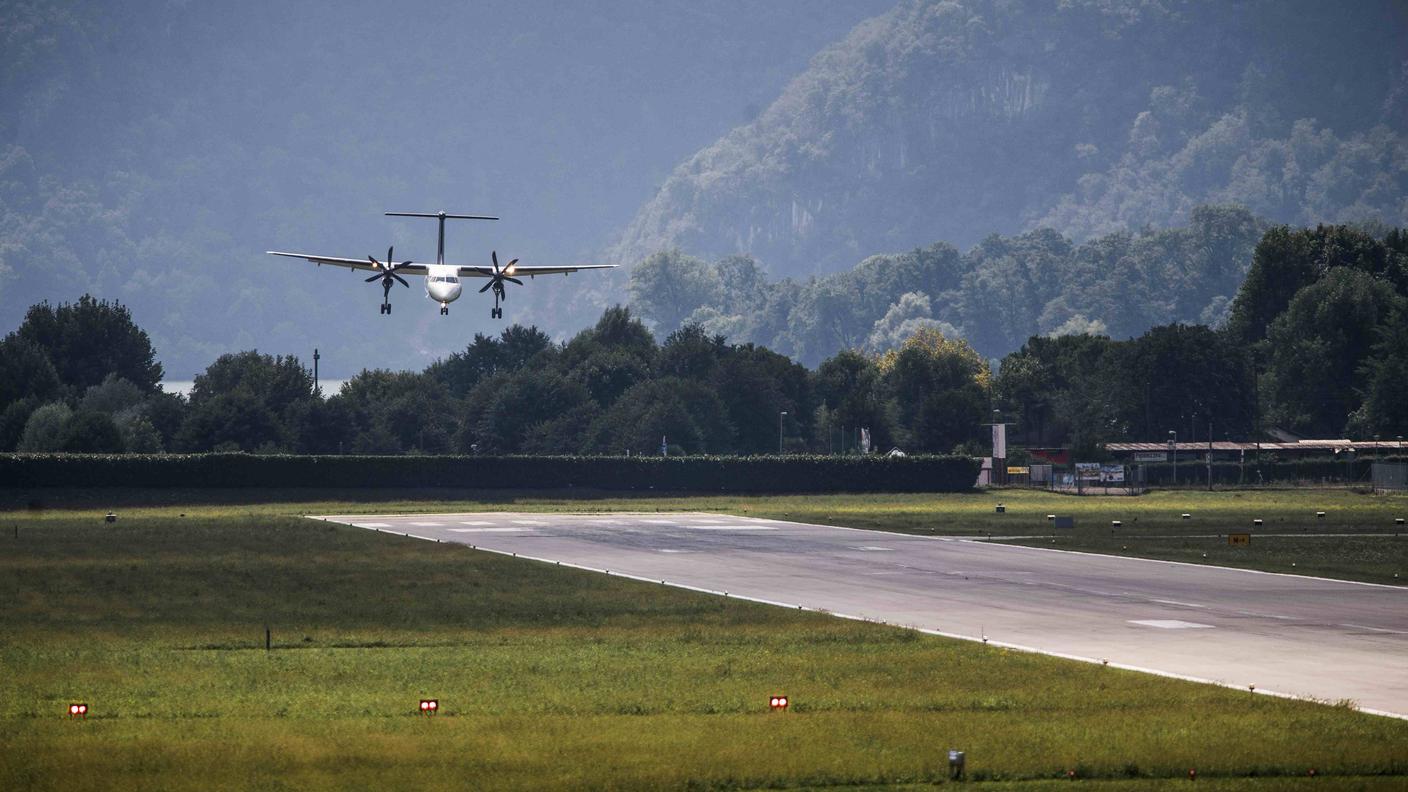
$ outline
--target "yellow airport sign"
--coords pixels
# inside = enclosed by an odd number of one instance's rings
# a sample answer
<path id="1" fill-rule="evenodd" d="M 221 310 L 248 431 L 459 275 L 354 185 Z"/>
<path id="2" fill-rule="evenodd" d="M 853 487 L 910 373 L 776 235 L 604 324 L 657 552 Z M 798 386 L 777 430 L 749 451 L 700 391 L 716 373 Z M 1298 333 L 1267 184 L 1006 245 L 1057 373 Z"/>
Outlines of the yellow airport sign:
<path id="1" fill-rule="evenodd" d="M 1246 546 L 1250 544 L 1251 535 L 1248 533 L 1233 533 L 1228 535 L 1228 544 L 1232 546 Z"/>

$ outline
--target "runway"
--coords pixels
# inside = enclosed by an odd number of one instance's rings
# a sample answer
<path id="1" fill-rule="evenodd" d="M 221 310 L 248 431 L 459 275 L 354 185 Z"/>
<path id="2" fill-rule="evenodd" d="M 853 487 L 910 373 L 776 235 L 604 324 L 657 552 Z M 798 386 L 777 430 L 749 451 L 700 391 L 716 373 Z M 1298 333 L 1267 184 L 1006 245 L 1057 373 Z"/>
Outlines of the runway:
<path id="1" fill-rule="evenodd" d="M 925 537 L 705 513 L 594 514 L 468 513 L 381 516 L 342 515 L 313 518 L 444 542 L 763 602 L 821 611 L 1062 656 L 1275 694 L 1332 701 L 1353 700 L 1365 711 L 1408 718 L 1408 589 L 1261 572 L 1002 545 L 959 539 Z"/>

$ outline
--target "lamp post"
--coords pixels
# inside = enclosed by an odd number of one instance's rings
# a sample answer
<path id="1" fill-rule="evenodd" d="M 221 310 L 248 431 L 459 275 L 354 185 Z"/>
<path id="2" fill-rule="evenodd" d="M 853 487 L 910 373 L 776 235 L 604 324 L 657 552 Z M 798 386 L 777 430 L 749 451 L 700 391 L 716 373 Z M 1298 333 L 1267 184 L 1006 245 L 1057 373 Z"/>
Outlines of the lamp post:
<path id="1" fill-rule="evenodd" d="M 783 454 L 784 439 L 783 428 L 783 420 L 789 413 L 785 411 L 780 411 L 779 418 L 779 455 Z"/>
<path id="2" fill-rule="evenodd" d="M 1175 487 L 1177 483 L 1177 443 L 1175 430 L 1168 430 L 1169 442 L 1169 446 L 1172 457 L 1172 466 L 1173 476 L 1172 483 Z"/>

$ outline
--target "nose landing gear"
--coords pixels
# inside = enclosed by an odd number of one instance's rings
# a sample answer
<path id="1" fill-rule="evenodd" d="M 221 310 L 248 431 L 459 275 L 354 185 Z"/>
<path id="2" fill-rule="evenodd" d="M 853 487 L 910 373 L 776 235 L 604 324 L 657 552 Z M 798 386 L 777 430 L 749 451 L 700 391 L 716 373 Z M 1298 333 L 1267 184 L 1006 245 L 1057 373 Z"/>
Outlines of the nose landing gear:
<path id="1" fill-rule="evenodd" d="M 388 302 L 384 302 L 380 307 L 380 313 L 384 315 L 391 313 L 391 304 Z"/>
<path id="2" fill-rule="evenodd" d="M 448 315 L 448 308 L 447 304 L 442 303 L 440 309 L 440 315 L 445 316 L 443 315 Z"/>
<path id="3" fill-rule="evenodd" d="M 500 319 L 502 318 L 502 310 L 503 309 L 496 307 L 491 310 L 491 318 Z"/>

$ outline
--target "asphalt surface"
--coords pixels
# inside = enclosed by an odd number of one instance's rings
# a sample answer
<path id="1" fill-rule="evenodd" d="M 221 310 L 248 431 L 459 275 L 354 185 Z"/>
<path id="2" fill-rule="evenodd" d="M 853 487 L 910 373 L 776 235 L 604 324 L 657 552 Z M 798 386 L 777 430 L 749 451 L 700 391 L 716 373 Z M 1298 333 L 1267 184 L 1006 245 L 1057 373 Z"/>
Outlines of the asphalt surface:
<path id="1" fill-rule="evenodd" d="M 314 518 L 563 564 L 716 593 L 888 623 L 1068 657 L 1271 693 L 1336 702 L 1349 698 L 1368 711 L 1408 718 L 1408 589 L 1278 574 L 824 526 L 705 513 L 595 514 L 469 513 L 380 516 L 346 515 Z"/>

